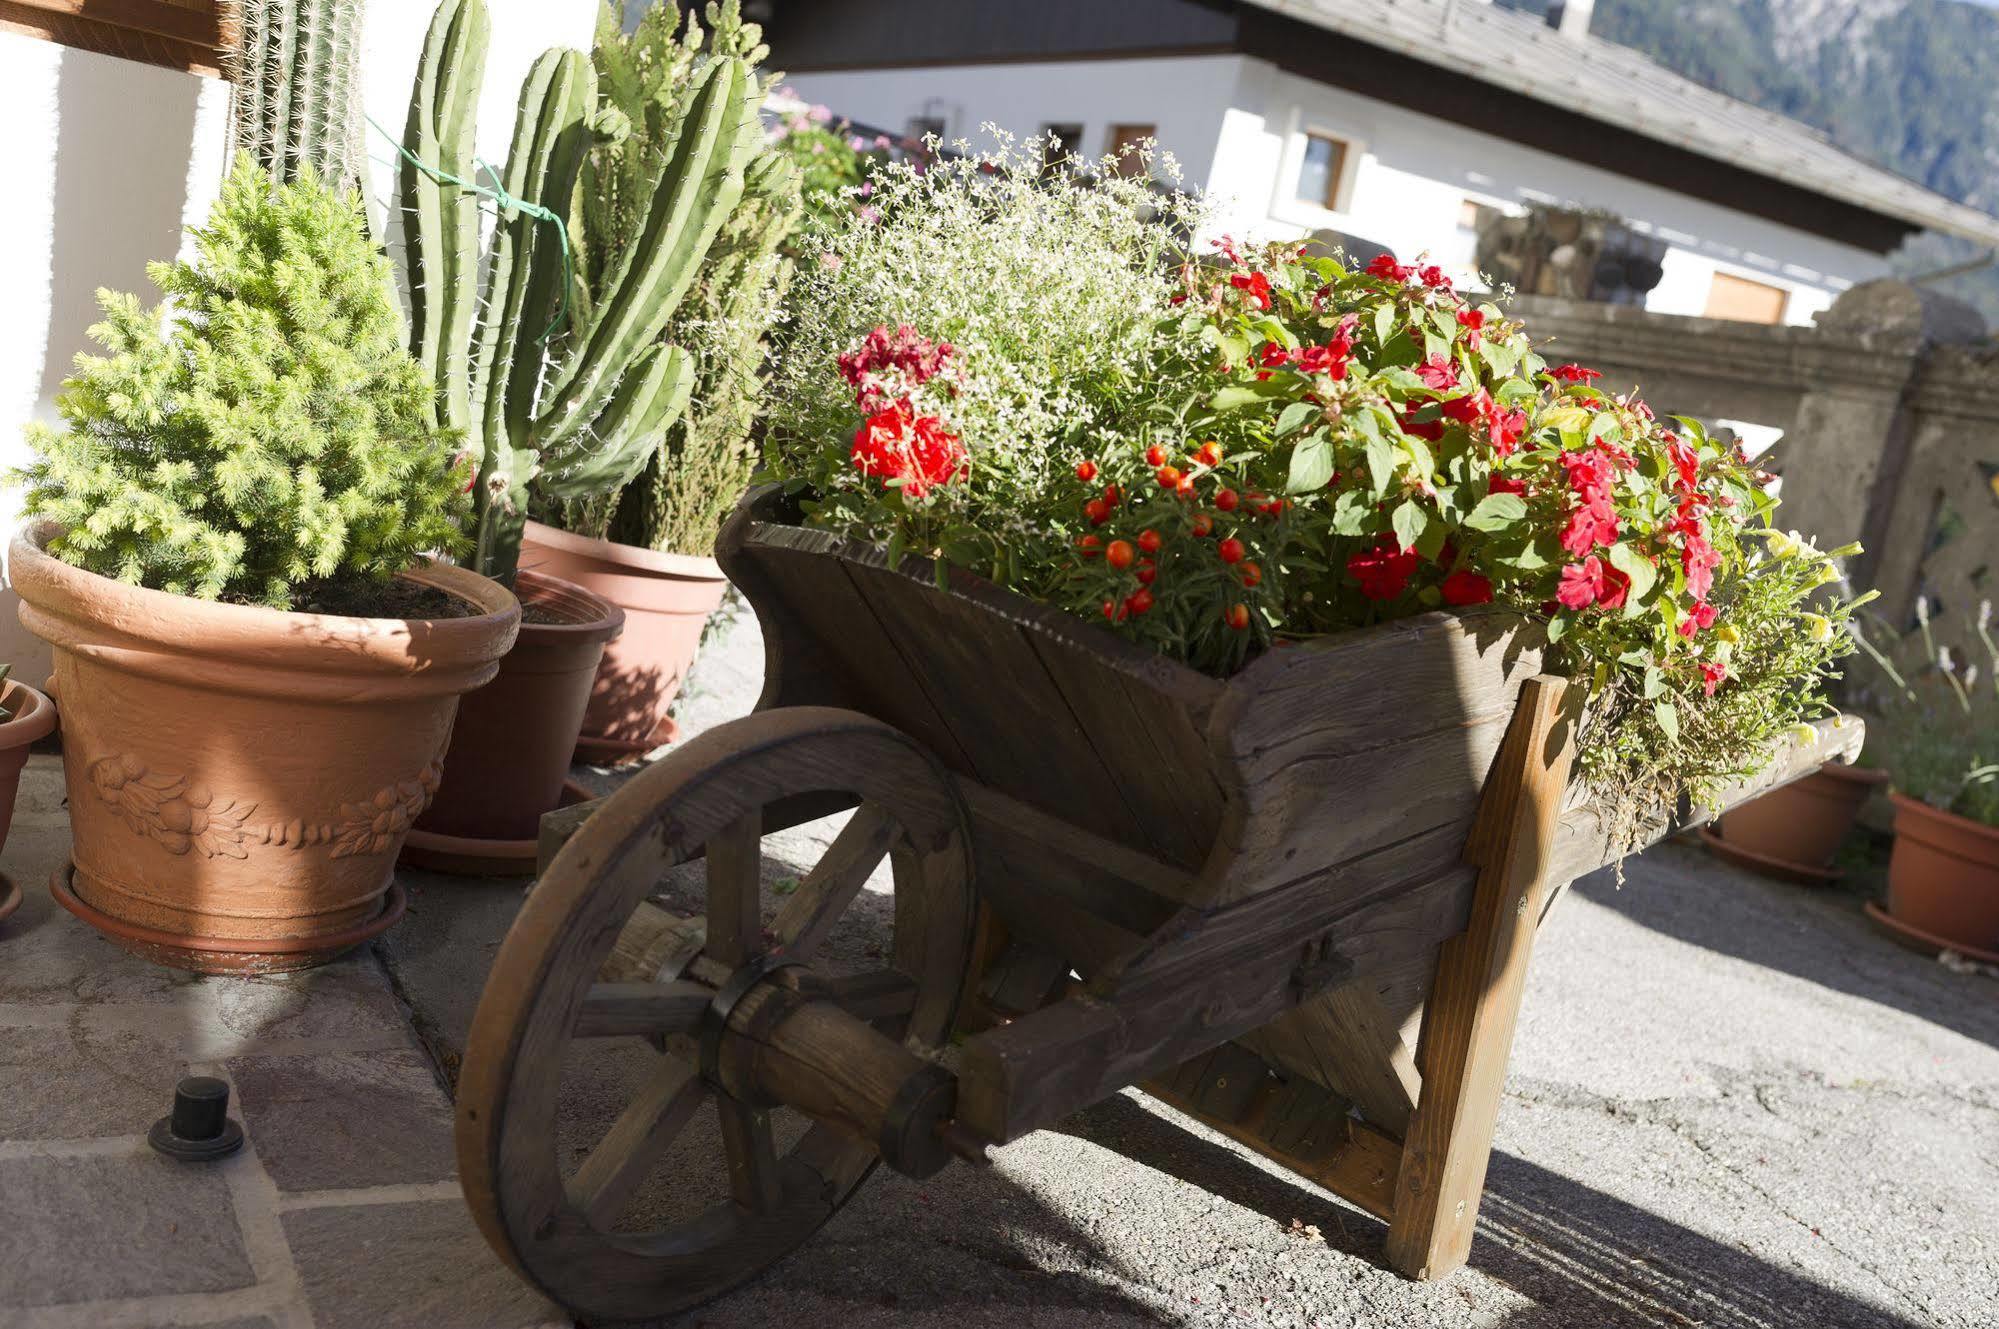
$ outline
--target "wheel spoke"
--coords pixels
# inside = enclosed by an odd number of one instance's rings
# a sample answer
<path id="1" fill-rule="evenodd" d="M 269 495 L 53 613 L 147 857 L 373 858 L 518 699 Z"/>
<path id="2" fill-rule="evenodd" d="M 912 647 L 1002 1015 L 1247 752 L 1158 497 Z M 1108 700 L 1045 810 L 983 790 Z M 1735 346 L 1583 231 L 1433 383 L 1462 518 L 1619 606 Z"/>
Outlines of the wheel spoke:
<path id="1" fill-rule="evenodd" d="M 806 958 L 818 947 L 887 854 L 898 831 L 893 819 L 875 805 L 863 804 L 854 814 L 797 890 L 782 906 L 773 924 L 773 932 L 793 957 Z"/>
<path id="2" fill-rule="evenodd" d="M 828 998 L 858 1019 L 873 1021 L 909 1014 L 915 1007 L 917 991 L 915 982 L 896 969 L 886 968 L 867 972 L 824 979 L 823 986 Z"/>
<path id="3" fill-rule="evenodd" d="M 575 1037 L 586 1038 L 632 1035 L 665 1035 L 692 1032 L 713 996 L 713 990 L 699 983 L 677 981 L 665 983 L 626 982 L 594 984 L 586 995 L 573 1031 Z"/>
<path id="4" fill-rule="evenodd" d="M 705 848 L 708 899 L 706 953 L 728 966 L 741 966 L 762 949 L 761 922 L 761 810 L 755 810 L 735 820 L 708 840 Z"/>
<path id="5" fill-rule="evenodd" d="M 607 1229 L 622 1213 L 631 1197 L 698 1107 L 707 1090 L 700 1078 L 687 1064 L 670 1058 L 647 1083 L 635 1100 L 624 1110 L 570 1182 L 571 1197 L 593 1226 Z"/>
<path id="6" fill-rule="evenodd" d="M 718 1101 L 720 1121 L 732 1193 L 738 1206 L 753 1213 L 767 1213 L 777 1208 L 782 1196 L 778 1164 L 768 1111 L 723 1098 Z"/>

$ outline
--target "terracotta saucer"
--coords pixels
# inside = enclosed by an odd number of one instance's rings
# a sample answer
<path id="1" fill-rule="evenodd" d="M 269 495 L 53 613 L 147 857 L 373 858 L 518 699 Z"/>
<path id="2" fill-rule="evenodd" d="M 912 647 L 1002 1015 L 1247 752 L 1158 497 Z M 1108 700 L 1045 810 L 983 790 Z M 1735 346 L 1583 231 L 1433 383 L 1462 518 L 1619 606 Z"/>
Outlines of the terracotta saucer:
<path id="1" fill-rule="evenodd" d="M 1842 870 L 1816 867 L 1758 853 L 1729 842 L 1710 828 L 1704 825 L 1700 830 L 1700 837 L 1711 853 L 1727 862 L 1759 874 L 1806 885 L 1826 885 L 1845 876 Z"/>
<path id="2" fill-rule="evenodd" d="M 381 911 L 375 918 L 342 931 L 303 938 L 237 939 L 202 938 L 153 930 L 107 915 L 83 901 L 72 889 L 73 863 L 66 863 L 49 878 L 49 890 L 55 901 L 122 949 L 154 963 L 207 974 L 230 975 L 283 973 L 322 965 L 382 933 L 401 919 L 407 908 L 407 895 L 400 883 L 391 880 Z M 255 950 L 240 949 L 254 944 Z"/>
<path id="3" fill-rule="evenodd" d="M 579 736 L 573 758 L 584 765 L 615 766 L 638 760 L 657 748 L 674 740 L 678 733 L 678 724 L 671 716 L 660 721 L 647 740 L 640 741 L 603 737 L 584 734 Z"/>
<path id="4" fill-rule="evenodd" d="M 1973 947 L 1935 935 L 1897 919 L 1878 903 L 1870 901 L 1864 906 L 1869 917 L 1897 940 L 1911 948 L 1933 953 L 1948 950 L 1983 964 L 1999 966 L 1999 951 L 1986 950 Z"/>
<path id="5" fill-rule="evenodd" d="M 0 922 L 3 922 L 19 908 L 23 900 L 23 894 L 19 887 L 5 873 L 0 873 Z"/>
<path id="6" fill-rule="evenodd" d="M 538 858 L 538 840 L 534 838 L 515 840 L 494 840 L 455 836 L 413 828 L 409 834 L 399 859 L 400 863 L 450 875 L 488 877 L 530 877 L 535 875 Z M 590 790 L 573 780 L 565 780 L 559 807 L 572 806 L 596 797 Z"/>

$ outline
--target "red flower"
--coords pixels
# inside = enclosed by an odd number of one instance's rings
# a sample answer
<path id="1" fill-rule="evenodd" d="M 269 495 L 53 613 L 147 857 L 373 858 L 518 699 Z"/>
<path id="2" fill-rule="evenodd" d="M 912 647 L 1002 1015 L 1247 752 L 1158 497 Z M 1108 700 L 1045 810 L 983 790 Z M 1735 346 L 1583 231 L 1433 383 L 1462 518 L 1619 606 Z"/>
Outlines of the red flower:
<path id="1" fill-rule="evenodd" d="M 1726 665 L 1715 661 L 1707 661 L 1700 665 L 1705 695 L 1712 696 L 1729 674 Z"/>
<path id="2" fill-rule="evenodd" d="M 1613 609 L 1622 608 L 1626 603 L 1630 584 L 1628 576 L 1613 566 L 1605 564 L 1603 568 L 1603 586 L 1598 595 L 1597 604 L 1604 608 Z"/>
<path id="3" fill-rule="evenodd" d="M 1605 582 L 1605 565 L 1599 557 L 1591 555 L 1580 563 L 1571 564 L 1563 568 L 1556 598 L 1563 607 L 1580 610 L 1596 602 L 1603 591 Z"/>
<path id="4" fill-rule="evenodd" d="M 1677 471 L 1679 487 L 1692 490 L 1698 481 L 1699 459 L 1695 449 L 1669 434 L 1667 438 L 1667 452 Z"/>
<path id="5" fill-rule="evenodd" d="M 1416 370 L 1417 374 L 1431 390 L 1442 393 L 1456 386 L 1459 380 L 1458 368 L 1450 358 L 1441 354 L 1428 357 Z"/>
<path id="6" fill-rule="evenodd" d="M 1455 606 L 1466 606 L 1491 602 L 1493 598 L 1491 582 L 1481 574 L 1467 570 L 1458 570 L 1448 575 L 1441 584 L 1441 592 L 1445 603 Z"/>
<path id="7" fill-rule="evenodd" d="M 1445 427 L 1443 419 L 1434 419 L 1422 422 L 1413 421 L 1411 417 L 1420 407 L 1413 403 L 1403 403 L 1397 408 L 1400 427 L 1403 433 L 1433 442 L 1441 440 Z"/>
<path id="8" fill-rule="evenodd" d="M 1416 270 L 1412 267 L 1398 263 L 1392 254 L 1384 253 L 1374 258 L 1366 268 L 1367 274 L 1381 279 L 1396 281 L 1406 281 Z"/>
<path id="9" fill-rule="evenodd" d="M 1614 543 L 1619 532 L 1619 522 L 1614 510 L 1606 498 L 1596 498 L 1583 501 L 1571 516 L 1561 538 L 1562 547 L 1572 554 L 1583 555 L 1599 545 L 1608 545 Z"/>
<path id="10" fill-rule="evenodd" d="M 912 469 L 904 484 L 905 491 L 910 497 L 921 498 L 930 485 L 947 484 L 957 478 L 963 469 L 967 454 L 958 435 L 949 429 L 939 417 L 925 414 L 915 420 L 915 440 L 910 449 Z"/>
<path id="11" fill-rule="evenodd" d="M 1587 384 L 1601 378 L 1602 372 L 1587 368 L 1575 363 L 1569 363 L 1546 371 L 1553 377 L 1559 381 L 1572 384 Z"/>
<path id="12" fill-rule="evenodd" d="M 1528 484 L 1523 480 L 1511 478 L 1494 472 L 1488 478 L 1488 492 L 1494 494 L 1504 493 L 1525 496 Z"/>
<path id="13" fill-rule="evenodd" d="M 1259 271 L 1247 275 L 1237 274 L 1230 276 L 1231 285 L 1245 292 L 1246 302 L 1261 310 L 1267 310 L 1271 308 L 1270 293 L 1271 287 L 1265 275 Z"/>
<path id="14" fill-rule="evenodd" d="M 1468 330 L 1465 338 L 1466 344 L 1472 351 L 1477 352 L 1482 346 L 1482 333 L 1485 317 L 1482 310 L 1468 307 L 1459 310 L 1456 316 L 1458 323 Z"/>
<path id="15" fill-rule="evenodd" d="M 1418 270 L 1417 275 L 1419 281 L 1426 287 L 1450 291 L 1452 283 L 1438 265 L 1425 265 Z"/>
<path id="16" fill-rule="evenodd" d="M 1700 631 L 1710 628 L 1718 617 L 1718 612 L 1713 605 L 1704 602 L 1696 604 L 1686 617 L 1681 620 L 1676 629 L 1679 635 L 1690 640 Z"/>
<path id="17" fill-rule="evenodd" d="M 901 444 L 911 425 L 912 411 L 908 400 L 901 399 L 868 417 L 855 434 L 851 454 L 853 462 L 863 475 L 886 479 L 894 478 L 902 473 Z"/>
<path id="18" fill-rule="evenodd" d="M 1279 343 L 1268 340 L 1264 345 L 1260 354 L 1260 363 L 1266 368 L 1274 368 L 1296 363 L 1301 359 L 1301 353 L 1297 350 L 1288 350 Z"/>
<path id="19" fill-rule="evenodd" d="M 1518 409 L 1493 415 L 1488 421 L 1489 437 L 1495 452 L 1502 458 L 1512 455 L 1524 434 L 1528 421 L 1527 413 Z"/>
<path id="20" fill-rule="evenodd" d="M 1472 393 L 1443 402 L 1440 408 L 1441 414 L 1445 417 L 1461 423 L 1469 424 L 1488 418 L 1494 410 L 1494 402 L 1487 390 L 1481 387 Z"/>
<path id="21" fill-rule="evenodd" d="M 1688 592 L 1697 600 L 1705 600 L 1712 588 L 1713 572 L 1721 564 L 1721 556 L 1697 530 L 1688 536 L 1682 554 L 1682 564 Z"/>
<path id="22" fill-rule="evenodd" d="M 931 486 L 949 483 L 960 475 L 967 455 L 958 436 L 935 415 L 914 416 L 908 399 L 901 399 L 870 416 L 855 433 L 851 456 L 860 473 L 886 481 L 901 480 L 905 497 L 920 500 Z"/>
<path id="23" fill-rule="evenodd" d="M 1373 601 L 1393 600 L 1402 595 L 1418 564 L 1419 557 L 1414 550 L 1402 550 L 1390 539 L 1383 538 L 1372 549 L 1350 556 L 1347 565 L 1348 572 L 1355 577 L 1364 596 Z"/>

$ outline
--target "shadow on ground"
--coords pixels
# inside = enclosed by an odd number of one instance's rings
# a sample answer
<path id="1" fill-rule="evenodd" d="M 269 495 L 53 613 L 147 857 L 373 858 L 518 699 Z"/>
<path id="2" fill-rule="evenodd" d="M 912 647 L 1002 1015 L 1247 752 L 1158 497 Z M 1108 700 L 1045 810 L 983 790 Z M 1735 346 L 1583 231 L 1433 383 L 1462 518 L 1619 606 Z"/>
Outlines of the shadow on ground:
<path id="1" fill-rule="evenodd" d="M 1510 1313 L 1504 1329 L 1610 1329 L 1614 1326 L 1704 1326 L 1713 1329 L 1792 1329 L 1806 1325 L 1858 1329 L 1923 1329 L 1916 1324 L 1507 1153 L 1494 1152 L 1469 1267 L 1515 1289 L 1535 1304 Z M 1283 1226 L 1311 1214 L 1329 1247 L 1380 1267 L 1386 1226 L 1119 1095 L 1086 1110 L 1056 1128 L 1139 1161 Z"/>

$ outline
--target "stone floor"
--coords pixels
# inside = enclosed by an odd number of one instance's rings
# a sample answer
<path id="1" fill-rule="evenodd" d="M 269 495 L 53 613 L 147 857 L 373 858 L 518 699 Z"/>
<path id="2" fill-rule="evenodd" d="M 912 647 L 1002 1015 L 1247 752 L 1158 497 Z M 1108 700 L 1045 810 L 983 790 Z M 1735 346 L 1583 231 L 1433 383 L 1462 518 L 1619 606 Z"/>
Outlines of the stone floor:
<path id="1" fill-rule="evenodd" d="M 1409 1285 L 1380 1266 L 1381 1224 L 1132 1091 L 1005 1149 L 992 1169 L 953 1168 L 921 1184 L 881 1172 L 808 1247 L 744 1289 L 671 1323 L 713 1329 L 836 1321 L 845 1326 L 1261 1325 L 1341 1329 L 1719 1326 L 1723 1329 L 1990 1329 L 1999 1285 L 1999 980 L 1892 947 L 1861 920 L 1857 892 L 1806 892 L 1757 880 L 1672 844 L 1637 861 L 1624 888 L 1593 879 L 1568 896 L 1543 930 L 1529 983 L 1472 1267 L 1438 1284 Z M 40 758 L 29 769 L 2 867 L 28 890 L 24 909 L 0 929 L 0 1325 L 6 1329 L 307 1328 L 500 1329 L 567 1322 L 493 1258 L 468 1218 L 455 1180 L 447 1083 L 490 958 L 522 897 L 520 886 L 408 874 L 413 912 L 379 947 L 307 975 L 249 980 L 198 979 L 129 959 L 52 904 L 41 884 L 67 850 L 58 768 Z M 190 1070 L 228 1078 L 249 1144 L 221 1164 L 175 1165 L 150 1153 L 142 1135 Z M 682 711 L 691 732 L 751 705 L 761 656 L 753 619 L 711 642 Z"/>

